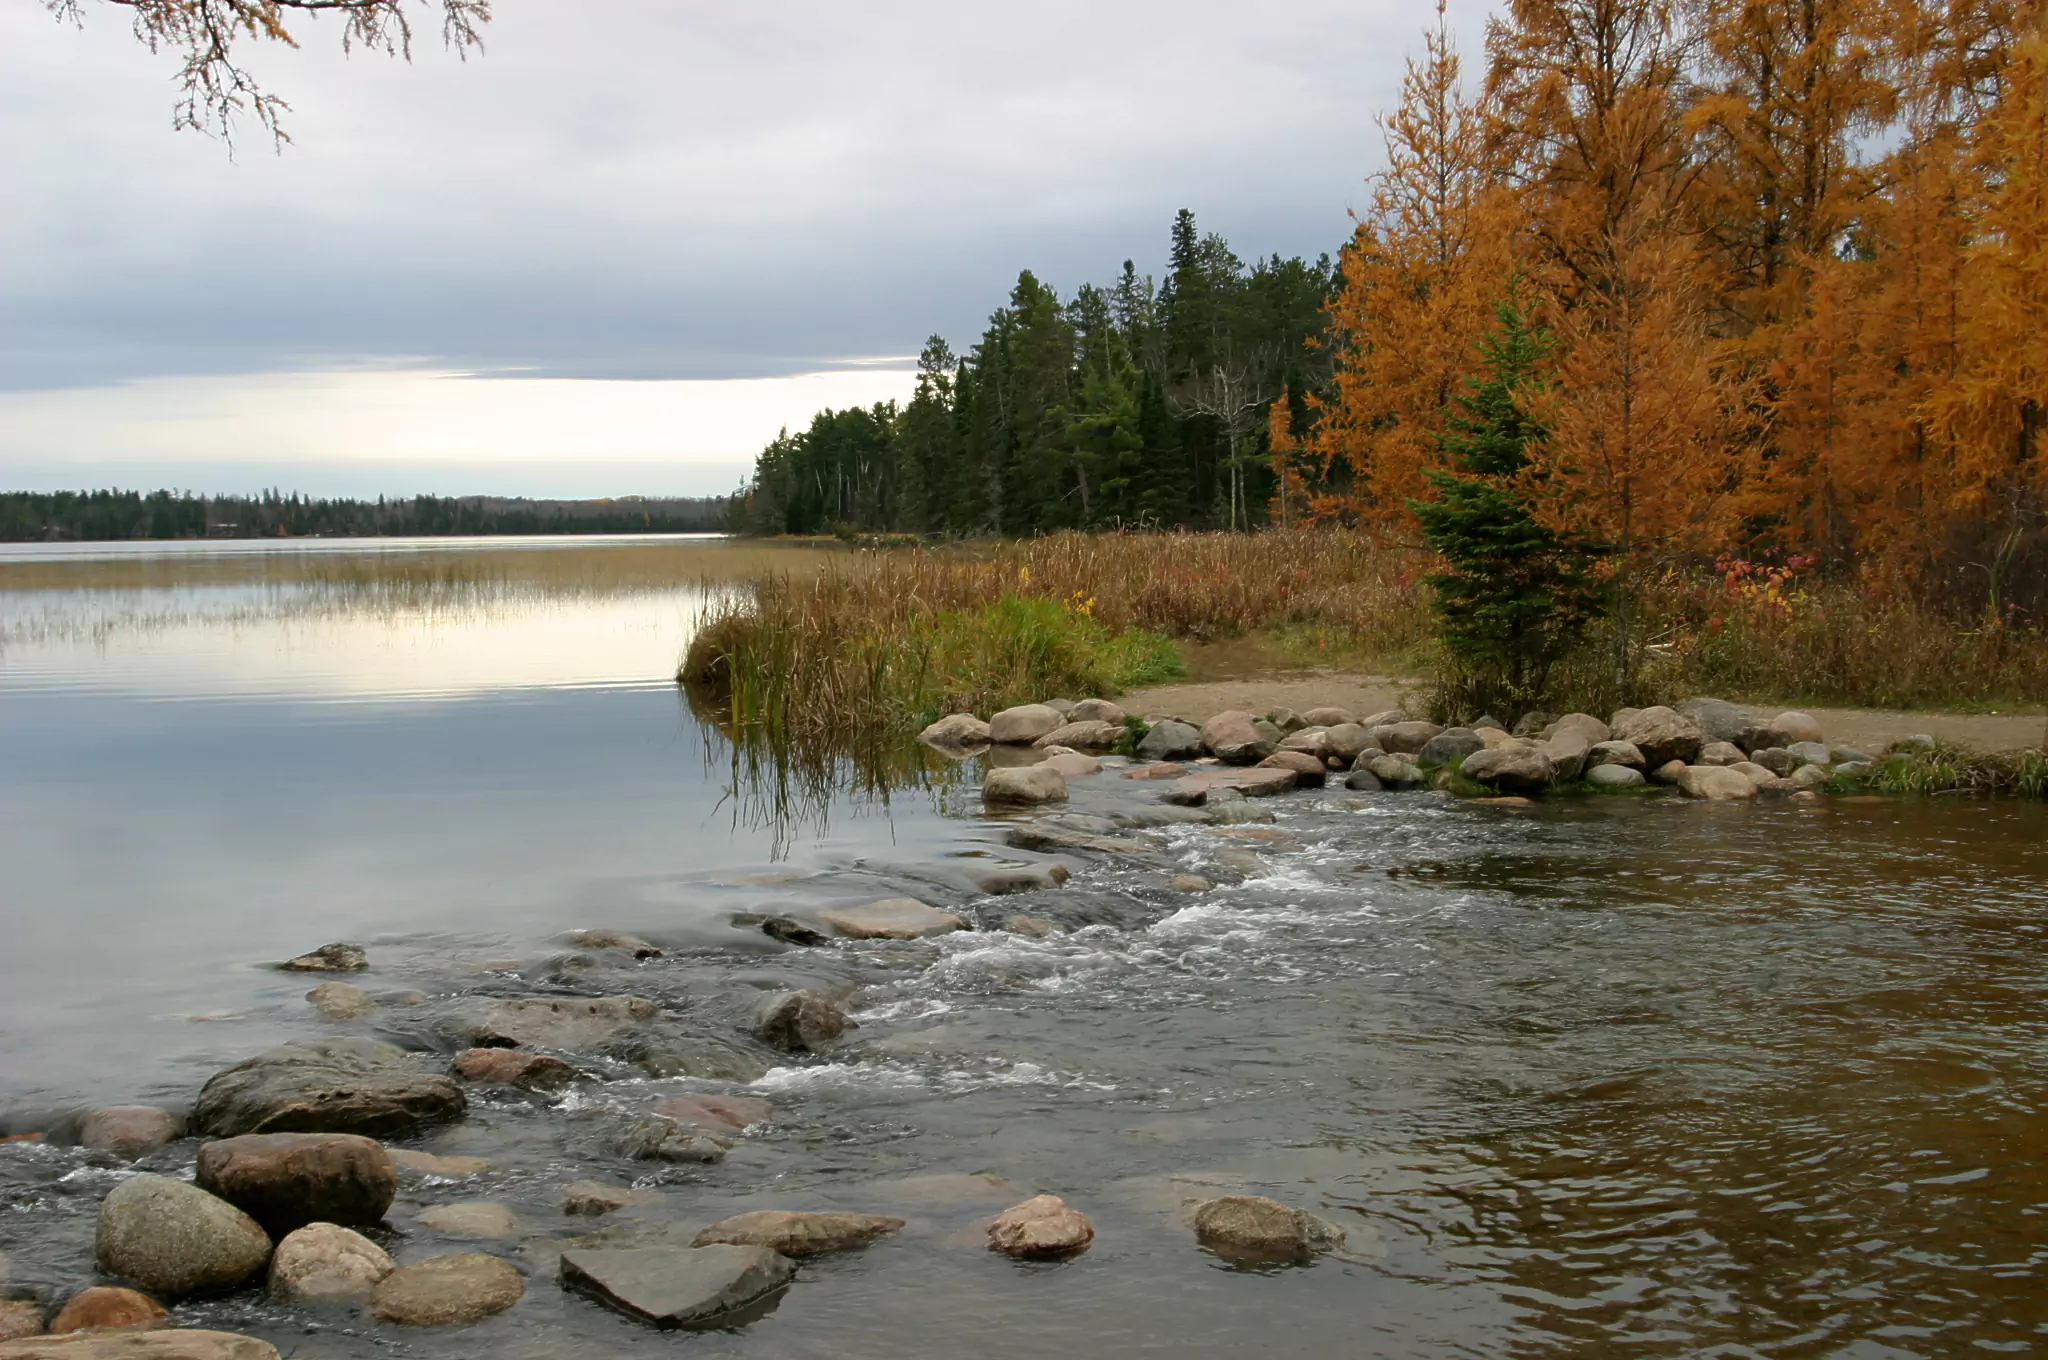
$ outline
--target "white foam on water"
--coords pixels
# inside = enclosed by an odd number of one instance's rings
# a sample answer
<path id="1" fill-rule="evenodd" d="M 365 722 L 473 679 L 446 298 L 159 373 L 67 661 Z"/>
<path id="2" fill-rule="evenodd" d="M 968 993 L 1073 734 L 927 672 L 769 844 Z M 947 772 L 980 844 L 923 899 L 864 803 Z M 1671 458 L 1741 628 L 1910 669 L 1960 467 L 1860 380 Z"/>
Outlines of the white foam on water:
<path id="1" fill-rule="evenodd" d="M 954 1066 L 926 1073 L 898 1060 L 884 1060 L 869 1062 L 836 1062 L 807 1067 L 776 1067 L 752 1084 L 757 1089 L 784 1094 L 823 1094 L 888 1095 L 928 1091 L 939 1094 L 961 1094 L 995 1088 L 1036 1087 L 1114 1091 L 1116 1085 L 1048 1068 L 1036 1063 L 989 1059 L 975 1067 Z"/>

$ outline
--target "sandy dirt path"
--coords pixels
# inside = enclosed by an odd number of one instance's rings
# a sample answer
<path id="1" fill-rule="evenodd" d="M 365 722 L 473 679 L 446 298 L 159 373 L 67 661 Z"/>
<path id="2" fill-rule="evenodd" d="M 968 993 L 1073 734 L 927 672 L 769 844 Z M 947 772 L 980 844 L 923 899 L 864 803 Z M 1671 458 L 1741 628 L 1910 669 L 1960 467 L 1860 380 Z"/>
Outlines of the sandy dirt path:
<path id="1" fill-rule="evenodd" d="M 1419 711 L 1426 698 L 1426 680 L 1330 670 L 1282 670 L 1266 675 L 1217 675 L 1197 663 L 1191 681 L 1136 690 L 1118 698 L 1118 703 L 1134 714 L 1177 717 L 1198 723 L 1218 712 L 1235 709 L 1261 714 L 1282 706 L 1300 712 L 1319 706 L 1341 707 L 1361 718 L 1404 705 Z M 2048 747 L 2048 713 L 2034 712 L 1969 714 L 1810 707 L 1830 742 L 1870 749 L 1902 736 L 1925 733 L 1942 741 L 1991 753 Z M 1775 705 L 1753 705 L 1761 716 L 1780 711 Z"/>

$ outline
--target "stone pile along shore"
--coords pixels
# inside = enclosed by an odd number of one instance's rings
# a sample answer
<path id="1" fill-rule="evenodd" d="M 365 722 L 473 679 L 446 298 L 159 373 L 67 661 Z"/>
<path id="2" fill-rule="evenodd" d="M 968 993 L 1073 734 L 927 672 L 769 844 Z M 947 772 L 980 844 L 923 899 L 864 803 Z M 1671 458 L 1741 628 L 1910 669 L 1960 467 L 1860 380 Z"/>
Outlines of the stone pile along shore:
<path id="1" fill-rule="evenodd" d="M 1928 735 L 1902 735 L 1875 753 L 1827 743 L 1818 721 L 1799 710 L 1763 715 L 1715 698 L 1695 698 L 1678 706 L 1620 710 L 1604 719 L 1587 714 L 1523 714 L 1511 725 L 1486 714 L 1456 727 L 1425 721 L 1399 709 L 1359 717 L 1341 708 L 1216 713 L 1199 724 L 1164 714 L 1134 720 L 1106 699 L 1013 706 L 984 721 L 971 714 L 954 714 L 926 728 L 919 740 L 953 757 L 989 756 L 982 798 L 992 810 L 1066 802 L 1069 780 L 1101 773 L 1103 753 L 1122 747 L 1143 763 L 1122 773 L 1125 778 L 1167 782 L 1161 802 L 1200 807 L 1340 782 L 1351 791 L 1376 793 L 1430 789 L 1498 803 L 1565 789 L 1598 793 L 1671 790 L 1687 798 L 1720 803 L 1774 796 L 1810 801 L 1823 789 L 1857 785 L 1884 761 L 1933 751 Z"/>

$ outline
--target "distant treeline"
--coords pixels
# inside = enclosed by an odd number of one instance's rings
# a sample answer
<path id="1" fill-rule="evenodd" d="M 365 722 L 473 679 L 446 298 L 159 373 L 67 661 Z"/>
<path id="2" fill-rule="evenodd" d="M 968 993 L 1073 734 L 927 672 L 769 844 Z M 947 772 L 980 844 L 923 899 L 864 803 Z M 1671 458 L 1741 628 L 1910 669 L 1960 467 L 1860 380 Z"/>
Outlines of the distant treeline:
<path id="1" fill-rule="evenodd" d="M 720 532 L 728 527 L 731 503 L 725 498 L 627 498 L 577 501 L 541 500 L 477 496 L 363 500 L 316 498 L 271 491 L 255 497 L 203 496 L 187 492 L 102 490 L 85 492 L 0 493 L 0 541 L 151 540 L 320 536 L 337 537 Z"/>
<path id="2" fill-rule="evenodd" d="M 1270 457 L 1276 406 L 1283 440 L 1307 421 L 1307 396 L 1328 380 L 1329 352 L 1311 343 L 1326 333 L 1325 303 L 1336 280 L 1330 259 L 1269 258 L 1246 265 L 1219 235 L 1201 233 L 1184 210 L 1173 224 L 1169 272 L 1157 283 L 1126 260 L 1119 278 L 1105 286 L 1085 285 L 1066 300 L 1027 270 L 972 351 L 957 358 L 944 339 L 932 336 L 920 358 L 919 384 L 911 401 L 820 413 L 806 430 L 786 432 L 763 451 L 736 505 L 735 524 L 748 532 L 807 534 L 837 529 L 957 535 L 1024 535 L 1053 529 L 1188 525 L 1241 528 L 1290 515 Z"/>

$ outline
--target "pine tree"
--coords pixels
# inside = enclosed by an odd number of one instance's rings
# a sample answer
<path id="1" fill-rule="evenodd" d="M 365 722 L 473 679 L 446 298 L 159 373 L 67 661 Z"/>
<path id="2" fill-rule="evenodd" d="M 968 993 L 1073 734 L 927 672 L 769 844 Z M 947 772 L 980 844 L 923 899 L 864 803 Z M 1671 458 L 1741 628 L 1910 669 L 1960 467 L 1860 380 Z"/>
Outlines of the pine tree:
<path id="1" fill-rule="evenodd" d="M 1476 709 L 1527 709 L 1543 698 L 1551 670 L 1577 641 L 1594 609 L 1594 595 L 1573 542 L 1537 519 L 1526 482 L 1533 452 L 1547 436 L 1524 408 L 1542 386 L 1540 373 L 1552 346 L 1549 337 L 1530 322 L 1520 300 L 1512 295 L 1498 305 L 1496 330 L 1481 343 L 1481 368 L 1455 399 L 1441 443 L 1452 467 L 1427 474 L 1436 499 L 1411 503 L 1426 542 L 1445 562 L 1445 569 L 1430 578 L 1442 642 L 1454 669 L 1458 702 Z"/>

